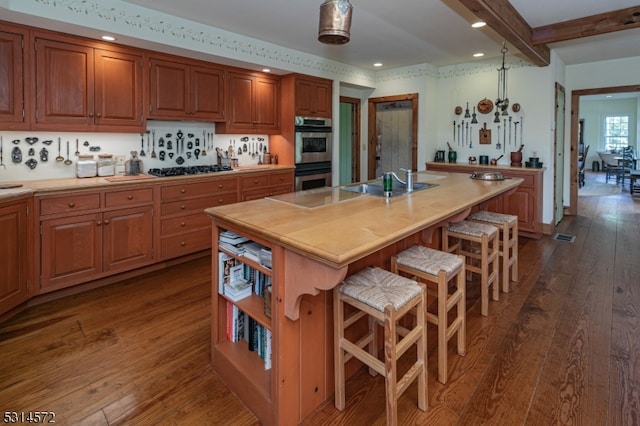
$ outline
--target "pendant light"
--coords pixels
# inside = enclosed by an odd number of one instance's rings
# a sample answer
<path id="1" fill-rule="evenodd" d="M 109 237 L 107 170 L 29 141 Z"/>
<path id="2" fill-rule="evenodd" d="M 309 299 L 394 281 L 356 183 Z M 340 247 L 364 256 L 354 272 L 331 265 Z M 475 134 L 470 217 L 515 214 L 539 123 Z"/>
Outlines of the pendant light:
<path id="1" fill-rule="evenodd" d="M 325 0 L 320 7 L 320 14 L 318 39 L 321 43 L 338 45 L 345 44 L 350 41 L 350 31 L 352 11 L 352 6 L 348 0 Z"/>

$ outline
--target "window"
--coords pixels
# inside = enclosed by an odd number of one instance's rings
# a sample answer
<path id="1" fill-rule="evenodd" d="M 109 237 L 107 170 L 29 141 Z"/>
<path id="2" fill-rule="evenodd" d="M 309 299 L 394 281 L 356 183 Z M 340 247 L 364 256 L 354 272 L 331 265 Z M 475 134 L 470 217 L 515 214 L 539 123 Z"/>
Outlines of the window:
<path id="1" fill-rule="evenodd" d="M 605 151 L 619 151 L 628 146 L 629 138 L 629 116 L 605 116 L 605 123 L 604 135 L 605 141 Z"/>

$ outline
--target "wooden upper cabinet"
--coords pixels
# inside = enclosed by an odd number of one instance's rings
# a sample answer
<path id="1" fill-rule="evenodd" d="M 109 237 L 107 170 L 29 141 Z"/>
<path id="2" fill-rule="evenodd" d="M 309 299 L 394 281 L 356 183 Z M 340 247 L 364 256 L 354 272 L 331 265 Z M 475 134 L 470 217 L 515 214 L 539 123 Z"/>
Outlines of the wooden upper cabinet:
<path id="1" fill-rule="evenodd" d="M 268 134 L 279 133 L 280 129 L 280 82 L 279 78 L 261 74 L 234 70 L 227 73 L 229 95 L 227 99 L 227 115 L 225 123 L 216 123 L 216 129 L 218 133 L 245 133 Z"/>
<path id="2" fill-rule="evenodd" d="M 163 119 L 219 121 L 224 120 L 224 67 L 207 66 L 203 63 L 187 61 L 183 59 L 179 62 L 156 56 L 150 58 L 149 91 L 149 117 Z"/>
<path id="3" fill-rule="evenodd" d="M 295 107 L 296 115 L 300 116 L 332 118 L 332 82 L 328 80 L 297 78 L 295 84 Z"/>
<path id="4" fill-rule="evenodd" d="M 134 54 L 130 53 L 97 49 L 94 54 L 95 70 L 95 122 L 99 125 L 105 125 L 124 126 L 128 125 L 143 126 L 143 105 L 142 101 L 143 75 L 142 67 L 143 59 L 141 54 Z"/>
<path id="5" fill-rule="evenodd" d="M 128 51 L 95 49 L 91 45 L 36 36 L 34 40 L 36 77 L 35 76 L 36 98 L 35 122 L 32 127 L 36 129 L 63 129 L 67 131 L 137 131 L 143 129 L 142 96 L 142 54 L 128 53 Z"/>
<path id="6" fill-rule="evenodd" d="M 25 69 L 25 56 L 23 52 L 24 41 L 27 37 L 27 31 L 2 24 L 0 24 L 0 94 L 0 123 L 4 129 L 17 130 L 29 128 L 25 113 L 25 85 L 24 81 Z"/>

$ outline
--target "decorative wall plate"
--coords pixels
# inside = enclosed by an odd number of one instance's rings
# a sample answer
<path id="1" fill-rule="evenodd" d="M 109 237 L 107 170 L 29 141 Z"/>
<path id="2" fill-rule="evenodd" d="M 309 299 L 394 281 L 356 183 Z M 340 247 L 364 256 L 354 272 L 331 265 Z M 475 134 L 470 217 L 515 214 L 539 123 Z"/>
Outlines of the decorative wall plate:
<path id="1" fill-rule="evenodd" d="M 461 106 L 456 106 L 454 111 L 456 115 L 461 115 L 463 110 Z"/>
<path id="2" fill-rule="evenodd" d="M 479 112 L 483 114 L 487 114 L 491 112 L 493 110 L 494 104 L 491 100 L 485 98 L 480 101 L 479 102 L 477 106 Z"/>
<path id="3" fill-rule="evenodd" d="M 520 104 L 518 103 L 514 103 L 512 106 L 513 113 L 514 112 L 519 112 L 520 110 Z"/>

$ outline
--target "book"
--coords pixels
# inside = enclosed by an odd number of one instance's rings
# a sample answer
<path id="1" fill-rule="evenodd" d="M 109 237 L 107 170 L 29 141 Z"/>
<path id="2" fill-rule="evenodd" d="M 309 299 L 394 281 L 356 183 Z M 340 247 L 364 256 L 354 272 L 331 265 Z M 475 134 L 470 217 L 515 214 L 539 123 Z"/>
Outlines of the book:
<path id="1" fill-rule="evenodd" d="M 236 245 L 250 241 L 249 239 L 243 236 L 241 236 L 230 231 L 223 231 L 219 236 L 219 241 L 222 242 L 232 245 Z"/>
<path id="2" fill-rule="evenodd" d="M 224 284 L 230 283 L 231 268 L 239 263 L 236 259 L 229 255 L 220 251 L 218 254 L 218 294 L 224 294 Z"/>
<path id="3" fill-rule="evenodd" d="M 247 297 L 252 294 L 252 286 L 250 282 L 244 281 L 234 281 L 229 283 L 224 284 L 224 294 L 229 300 L 233 301 L 237 301 Z"/>

